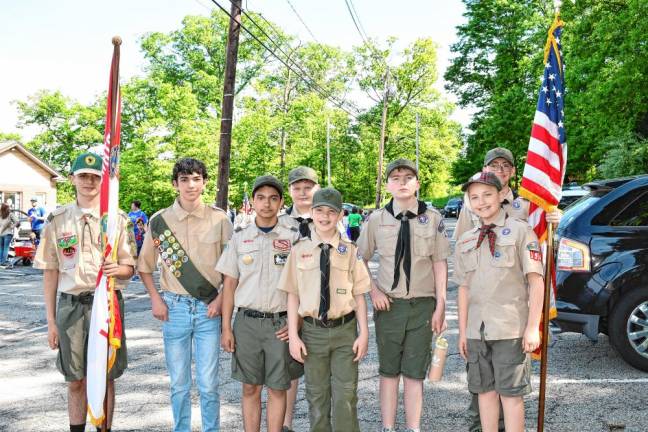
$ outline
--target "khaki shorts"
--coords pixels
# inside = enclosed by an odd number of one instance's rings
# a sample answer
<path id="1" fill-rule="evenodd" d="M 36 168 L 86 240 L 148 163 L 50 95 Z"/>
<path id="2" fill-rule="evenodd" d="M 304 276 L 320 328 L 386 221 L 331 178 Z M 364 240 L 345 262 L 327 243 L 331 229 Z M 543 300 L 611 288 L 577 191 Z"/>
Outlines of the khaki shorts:
<path id="1" fill-rule="evenodd" d="M 303 366 L 291 358 L 289 351 L 288 343 L 280 340 L 276 337 L 275 333 L 287 324 L 287 317 L 273 318 L 257 318 L 245 316 L 240 310 L 236 315 L 233 326 L 233 330 L 235 341 L 235 350 L 232 356 L 232 378 L 242 383 L 256 385 L 264 385 L 276 390 L 287 390 L 290 386 L 291 380 L 298 378 L 303 375 Z"/>
<path id="2" fill-rule="evenodd" d="M 68 382 L 82 380 L 86 375 L 86 358 L 89 328 L 91 319 L 92 303 L 87 301 L 81 302 L 80 297 L 61 293 L 58 302 L 56 320 L 59 336 L 59 348 L 57 360 L 57 367 Z M 127 367 L 127 357 L 126 338 L 124 322 L 124 302 L 120 291 L 116 291 L 121 314 L 122 334 L 121 347 L 117 352 L 116 360 L 109 374 L 109 379 L 115 379 L 121 376 Z"/>
<path id="3" fill-rule="evenodd" d="M 433 334 L 431 328 L 431 318 L 436 306 L 436 300 L 432 296 L 423 298 L 403 299 L 393 299 L 389 311 L 380 311 L 374 310 L 374 316 L 379 362 L 379 375 L 387 377 L 396 377 L 400 375 L 413 379 L 424 380 L 431 361 L 431 343 Z"/>
<path id="4" fill-rule="evenodd" d="M 495 390 L 498 394 L 506 396 L 523 396 L 531 392 L 530 377 L 530 357 L 523 352 L 522 338 L 495 340 L 467 339 L 468 357 L 468 386 L 471 393 L 479 394 Z"/>

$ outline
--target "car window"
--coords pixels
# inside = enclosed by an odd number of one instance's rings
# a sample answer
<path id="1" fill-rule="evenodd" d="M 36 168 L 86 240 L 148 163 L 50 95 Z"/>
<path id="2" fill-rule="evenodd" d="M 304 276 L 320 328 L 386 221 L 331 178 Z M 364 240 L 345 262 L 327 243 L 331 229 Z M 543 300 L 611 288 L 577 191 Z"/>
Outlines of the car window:
<path id="1" fill-rule="evenodd" d="M 623 194 L 617 198 L 606 203 L 605 205 L 592 220 L 592 225 L 609 226 L 626 226 L 622 220 L 624 218 L 618 219 L 627 208 L 629 212 L 632 204 L 638 201 L 646 193 L 646 189 L 636 188 Z"/>
<path id="2" fill-rule="evenodd" d="M 635 227 L 644 226 L 644 227 L 648 226 L 648 192 L 645 192 L 631 203 L 615 217 L 614 217 L 610 223 L 611 226 L 630 226 Z"/>
<path id="3" fill-rule="evenodd" d="M 589 194 L 582 197 L 570 205 L 565 211 L 561 220 L 560 225 L 565 226 L 569 224 L 574 219 L 584 212 L 588 208 L 600 199 L 601 197 L 593 194 Z"/>

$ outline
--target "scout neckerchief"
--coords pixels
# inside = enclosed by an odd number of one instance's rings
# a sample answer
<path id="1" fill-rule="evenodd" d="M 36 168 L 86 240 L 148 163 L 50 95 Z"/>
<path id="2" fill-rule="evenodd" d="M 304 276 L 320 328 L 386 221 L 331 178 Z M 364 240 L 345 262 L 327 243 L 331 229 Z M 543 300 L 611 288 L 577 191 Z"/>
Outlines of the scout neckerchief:
<path id="1" fill-rule="evenodd" d="M 406 283 L 406 291 L 409 295 L 411 263 L 411 247 L 410 226 L 409 222 L 412 218 L 424 214 L 428 208 L 424 202 L 417 200 L 418 206 L 416 215 L 406 209 L 397 215 L 394 215 L 393 203 L 393 199 L 384 207 L 388 212 L 398 220 L 400 220 L 401 224 L 398 235 L 395 254 L 394 280 L 391 288 L 392 292 L 398 285 L 400 277 L 400 263 L 403 262 L 403 268 L 405 273 Z"/>
<path id="2" fill-rule="evenodd" d="M 327 321 L 328 317 L 328 312 L 330 300 L 330 253 L 331 245 L 324 243 L 320 243 L 319 246 L 321 248 L 320 259 L 320 268 L 321 278 L 320 293 L 319 316 L 320 321 Z"/>
<path id="3" fill-rule="evenodd" d="M 160 252 L 163 262 L 169 271 L 180 283 L 187 292 L 194 297 L 208 304 L 218 295 L 217 289 L 202 274 L 192 262 L 186 252 L 186 250 L 180 243 L 163 218 L 163 214 L 160 214 L 150 220 L 149 224 L 154 243 Z"/>
<path id="4" fill-rule="evenodd" d="M 491 254 L 493 257 L 495 254 L 495 250 L 496 234 L 493 230 L 497 225 L 492 223 L 488 225 L 483 224 L 479 230 L 479 235 L 478 240 L 476 246 L 476 250 L 480 247 L 483 241 L 487 237 L 488 239 L 488 243 Z"/>
<path id="5" fill-rule="evenodd" d="M 299 222 L 299 229 L 300 237 L 306 238 L 306 237 L 310 238 L 311 232 L 309 224 L 313 221 L 310 217 L 305 218 L 300 216 L 300 217 L 293 218 Z M 294 208 L 295 207 L 291 206 L 286 210 L 287 215 L 291 215 Z"/>

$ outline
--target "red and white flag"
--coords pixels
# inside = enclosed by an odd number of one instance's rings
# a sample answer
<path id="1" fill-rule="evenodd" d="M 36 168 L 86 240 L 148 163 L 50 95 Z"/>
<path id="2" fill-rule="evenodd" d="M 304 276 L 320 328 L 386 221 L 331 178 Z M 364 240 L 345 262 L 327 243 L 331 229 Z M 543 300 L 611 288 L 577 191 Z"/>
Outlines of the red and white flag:
<path id="1" fill-rule="evenodd" d="M 91 422 L 96 426 L 100 426 L 105 419 L 104 402 L 108 374 L 112 367 L 116 358 L 117 351 L 121 346 L 122 327 L 120 318 L 121 314 L 115 290 L 113 277 L 108 278 L 99 270 L 94 297 L 89 334 L 87 357 L 87 392 L 88 412 Z M 118 216 L 120 123 L 121 125 L 121 102 L 119 86 L 119 43 L 113 40 L 114 48 L 110 73 L 103 151 L 102 179 L 100 197 L 100 206 L 101 242 L 104 258 L 113 262 L 117 262 L 116 247 L 119 241 Z"/>

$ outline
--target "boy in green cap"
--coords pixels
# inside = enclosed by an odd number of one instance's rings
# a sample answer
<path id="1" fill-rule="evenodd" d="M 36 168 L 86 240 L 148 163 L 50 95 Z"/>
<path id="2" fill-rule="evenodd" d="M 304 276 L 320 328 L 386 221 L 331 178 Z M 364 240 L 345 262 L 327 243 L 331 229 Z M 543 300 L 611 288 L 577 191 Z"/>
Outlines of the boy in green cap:
<path id="1" fill-rule="evenodd" d="M 132 232 L 128 227 L 128 216 L 120 210 L 118 220 L 119 242 L 117 246 L 117 263 L 104 262 L 100 242 L 100 220 L 99 207 L 102 170 L 102 158 L 94 153 L 87 152 L 78 156 L 73 163 L 70 179 L 76 190 L 76 202 L 59 208 L 51 213 L 44 228 L 33 266 L 43 270 L 44 296 L 48 326 L 48 342 L 51 349 L 58 349 L 57 367 L 68 383 L 68 413 L 71 432 L 85 431 L 86 415 L 86 361 L 88 332 L 97 277 L 101 266 L 105 275 L 115 277 L 117 294 L 123 327 L 124 307 L 121 289 L 125 288 L 134 271 L 136 252 Z M 107 390 L 107 429 L 111 428 L 115 397 L 114 380 L 122 375 L 127 366 L 126 335 L 122 332 L 121 348 L 117 352 L 117 358 L 110 372 Z M 56 292 L 60 293 L 57 307 Z"/>
<path id="2" fill-rule="evenodd" d="M 374 212 L 365 224 L 358 242 L 359 254 L 367 263 L 377 251 L 379 257 L 379 271 L 376 281 L 372 281 L 371 298 L 373 304 L 376 336 L 379 357 L 380 397 L 383 431 L 394 431 L 397 409 L 400 378 L 403 377 L 405 417 L 407 431 L 419 432 L 423 398 L 423 382 L 431 361 L 430 348 L 433 334 L 445 330 L 445 308 L 449 246 L 445 228 L 441 216 L 436 210 L 428 209 L 425 203 L 417 200 L 416 193 L 419 188 L 418 173 L 414 163 L 406 159 L 398 159 L 389 164 L 386 171 L 387 187 L 393 198 L 385 207 Z"/>
<path id="3" fill-rule="evenodd" d="M 286 293 L 277 290 L 277 285 L 293 244 L 298 238 L 297 230 L 278 223 L 277 215 L 283 203 L 283 186 L 278 179 L 269 174 L 255 179 L 252 191 L 252 204 L 256 215 L 253 222 L 245 227 L 236 228 L 233 236 L 220 258 L 216 268 L 224 277 L 221 345 L 224 351 L 232 353 L 232 377 L 242 383 L 243 429 L 247 432 L 258 432 L 261 424 L 261 391 L 266 385 L 268 394 L 267 409 L 267 428 L 269 432 L 278 432 L 282 430 L 286 406 L 286 390 L 291 386 L 291 364 L 296 362 L 291 358 L 287 342 L 288 338 Z M 238 309 L 233 326 L 231 320 L 234 307 Z"/>
<path id="4" fill-rule="evenodd" d="M 293 248 L 279 282 L 279 290 L 288 292 L 288 315 L 290 352 L 295 361 L 304 362 L 306 395 L 309 406 L 310 431 L 315 432 L 358 432 L 357 402 L 358 362 L 366 355 L 368 344 L 367 310 L 364 294 L 370 290 L 367 268 L 357 256 L 356 245 L 342 238 L 336 226 L 342 218 L 342 198 L 340 193 L 332 188 L 324 188 L 315 193 L 312 206 L 313 228 L 310 237 L 303 237 Z M 299 320 L 303 317 L 303 324 L 301 338 L 299 334 Z"/>

